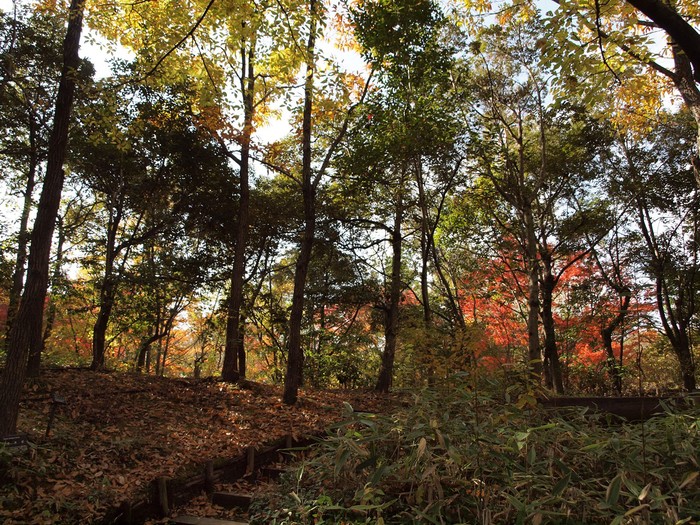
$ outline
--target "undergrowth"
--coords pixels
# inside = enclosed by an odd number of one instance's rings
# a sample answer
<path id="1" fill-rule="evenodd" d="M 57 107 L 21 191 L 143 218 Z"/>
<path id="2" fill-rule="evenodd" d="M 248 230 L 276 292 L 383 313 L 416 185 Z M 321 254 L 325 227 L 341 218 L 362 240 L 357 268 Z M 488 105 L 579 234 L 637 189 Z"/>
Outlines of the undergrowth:
<path id="1" fill-rule="evenodd" d="M 282 478 L 281 485 L 263 496 L 253 504 L 251 523 L 281 524 L 391 524 L 430 523 L 436 524 L 547 523 L 663 524 L 694 523 L 700 516 L 700 413 L 697 408 L 677 412 L 672 406 L 666 414 L 642 423 L 628 423 L 576 409 L 551 414 L 537 407 L 531 392 L 496 394 L 497 388 L 476 390 L 456 381 L 440 389 L 427 390 L 415 395 L 413 405 L 389 417 L 353 412 L 349 405 L 346 421 L 335 426 L 332 435 L 314 447 L 308 459 Z"/>

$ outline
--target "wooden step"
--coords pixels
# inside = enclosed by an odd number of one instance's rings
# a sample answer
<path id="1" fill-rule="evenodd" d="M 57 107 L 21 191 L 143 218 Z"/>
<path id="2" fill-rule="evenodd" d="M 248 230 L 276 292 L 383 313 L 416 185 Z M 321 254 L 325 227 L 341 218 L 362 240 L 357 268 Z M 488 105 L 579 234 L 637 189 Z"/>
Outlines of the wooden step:
<path id="1" fill-rule="evenodd" d="M 247 523 L 243 522 L 221 519 L 203 517 L 189 516 L 185 515 L 184 516 L 180 516 L 171 519 L 171 523 L 178 525 L 248 525 Z"/>
<path id="2" fill-rule="evenodd" d="M 230 492 L 214 492 L 212 496 L 212 503 L 228 509 L 235 508 L 239 508 L 244 510 L 249 508 L 252 500 L 252 495 Z"/>
<path id="3" fill-rule="evenodd" d="M 267 478 L 272 479 L 276 479 L 280 477 L 287 470 L 283 468 L 273 467 L 262 467 L 260 470 L 261 475 Z"/>

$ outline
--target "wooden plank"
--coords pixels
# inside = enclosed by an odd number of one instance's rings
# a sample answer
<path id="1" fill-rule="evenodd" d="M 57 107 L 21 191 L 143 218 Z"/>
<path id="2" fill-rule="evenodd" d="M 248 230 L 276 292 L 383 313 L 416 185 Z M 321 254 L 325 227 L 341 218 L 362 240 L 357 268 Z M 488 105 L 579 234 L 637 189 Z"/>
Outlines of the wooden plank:
<path id="1" fill-rule="evenodd" d="M 594 411 L 610 413 L 630 421 L 644 421 L 655 415 L 663 413 L 663 409 L 660 401 L 664 398 L 653 397 L 555 397 L 548 399 L 538 400 L 541 405 L 548 408 L 577 407 L 586 407 Z"/>
<path id="2" fill-rule="evenodd" d="M 248 523 L 229 520 L 203 517 L 189 516 L 180 516 L 171 519 L 171 522 L 177 525 L 248 525 Z"/>
<path id="3" fill-rule="evenodd" d="M 263 467 L 260 471 L 261 475 L 267 478 L 272 479 L 276 479 L 280 477 L 286 470 L 286 469 L 274 467 Z"/>
<path id="4" fill-rule="evenodd" d="M 217 505 L 227 508 L 239 508 L 244 510 L 250 507 L 252 499 L 252 495 L 229 492 L 214 492 L 212 496 L 212 502 Z"/>

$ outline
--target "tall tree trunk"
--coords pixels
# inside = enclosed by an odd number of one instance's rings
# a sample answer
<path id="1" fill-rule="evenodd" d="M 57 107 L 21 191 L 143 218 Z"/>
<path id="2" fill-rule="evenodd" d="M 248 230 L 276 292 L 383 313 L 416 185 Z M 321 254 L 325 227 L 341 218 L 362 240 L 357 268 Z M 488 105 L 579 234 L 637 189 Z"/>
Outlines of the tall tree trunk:
<path id="1" fill-rule="evenodd" d="M 664 259 L 652 227 L 653 220 L 644 200 L 640 195 L 637 199 L 639 223 L 650 254 L 655 281 L 655 289 L 658 312 L 666 335 L 678 360 L 684 388 L 688 391 L 696 390 L 695 368 L 688 331 L 690 321 L 695 313 L 695 282 L 697 278 L 695 274 L 677 276 L 678 281 L 676 285 L 677 291 L 675 299 L 669 289 L 667 270 Z"/>
<path id="2" fill-rule="evenodd" d="M 105 255 L 105 268 L 100 290 L 100 299 L 98 315 L 93 328 L 92 361 L 91 370 L 101 370 L 105 367 L 106 333 L 116 297 L 117 285 L 114 266 L 117 255 L 116 239 L 122 216 L 122 209 L 120 204 L 116 209 L 111 209 L 108 227 Z"/>
<path id="3" fill-rule="evenodd" d="M 244 329 L 241 312 L 243 300 L 243 290 L 245 266 L 245 254 L 249 230 L 249 214 L 250 192 L 249 183 L 250 161 L 250 145 L 253 128 L 255 83 L 254 58 L 255 51 L 252 42 L 246 52 L 245 46 L 241 50 L 242 69 L 241 88 L 243 94 L 244 116 L 243 132 L 241 137 L 240 178 L 240 196 L 236 222 L 236 237 L 231 285 L 227 311 L 226 343 L 222 371 L 222 377 L 224 381 L 233 382 L 246 375 L 245 364 Z"/>
<path id="4" fill-rule="evenodd" d="M 553 303 L 553 293 L 555 288 L 556 282 L 551 272 L 551 262 L 547 258 L 543 258 L 544 276 L 541 286 L 542 298 L 542 320 L 545 338 L 544 343 L 544 351 L 546 363 L 546 376 L 548 380 L 548 386 L 553 388 L 558 395 L 564 392 L 561 368 L 557 347 L 555 326 L 552 309 Z"/>
<path id="5" fill-rule="evenodd" d="M 303 351 L 301 345 L 301 329 L 304 307 L 305 287 L 314 239 L 316 214 L 315 210 L 316 188 L 314 183 L 311 162 L 311 120 L 314 84 L 316 31 L 317 23 L 316 0 L 310 0 L 309 7 L 310 25 L 306 51 L 306 69 L 302 131 L 302 188 L 304 211 L 304 228 L 300 245 L 300 250 L 295 269 L 294 287 L 289 324 L 289 335 L 287 343 L 287 365 L 283 399 L 286 404 L 295 404 L 302 379 L 303 363 Z"/>
<path id="6" fill-rule="evenodd" d="M 385 311 L 385 342 L 378 379 L 375 389 L 381 392 L 388 392 L 391 388 L 393 380 L 394 365 L 399 323 L 399 306 L 402 288 L 401 279 L 402 245 L 402 226 L 404 210 L 403 197 L 405 173 L 401 173 L 397 195 L 394 222 L 392 232 L 392 265 L 390 287 L 388 302 Z"/>
<path id="7" fill-rule="evenodd" d="M 36 177 L 39 161 L 37 138 L 37 124 L 32 117 L 29 127 L 30 153 L 23 203 L 19 226 L 17 252 L 12 278 L 12 286 L 10 292 L 6 327 L 8 336 L 16 315 L 24 284 L 25 274 L 25 266 L 27 258 L 27 248 L 29 241 L 28 223 L 32 205 L 32 198 L 36 182 Z M 5 344 L 10 343 L 8 337 Z"/>
<path id="8" fill-rule="evenodd" d="M 423 313 L 423 324 L 424 334 L 421 341 L 422 359 L 427 368 L 426 372 L 429 384 L 434 383 L 434 345 L 432 313 L 430 302 L 428 277 L 429 271 L 429 264 L 431 257 L 431 250 L 433 246 L 433 231 L 430 221 L 422 163 L 420 157 L 415 162 L 416 179 L 418 190 L 418 198 L 421 215 L 421 234 L 420 238 L 421 260 L 420 282 L 421 286 L 421 298 Z"/>
<path id="9" fill-rule="evenodd" d="M 56 101 L 53 126 L 49 142 L 47 169 L 31 237 L 27 280 L 14 324 L 10 332 L 6 364 L 0 376 L 0 437 L 15 433 L 21 392 L 25 377 L 30 346 L 40 344 L 44 303 L 48 285 L 51 244 L 65 176 L 63 166 L 67 150 L 68 132 L 75 89 L 75 73 L 79 65 L 79 49 L 84 7 L 84 0 L 72 0 L 70 4 L 67 31 L 63 46 L 64 58 Z"/>
<path id="10" fill-rule="evenodd" d="M 526 243 L 526 260 L 528 275 L 528 318 L 527 322 L 528 336 L 528 367 L 533 381 L 539 383 L 542 375 L 542 362 L 540 346 L 539 327 L 540 298 L 539 275 L 540 271 L 538 258 L 534 219 L 531 206 L 524 206 L 522 211 L 523 225 L 525 229 Z"/>
<path id="11" fill-rule="evenodd" d="M 54 299 L 49 297 L 47 306 L 46 319 L 40 346 L 35 348 L 30 348 L 30 353 L 28 361 L 28 366 L 27 375 L 30 377 L 38 377 L 40 372 L 41 362 L 42 355 L 46 346 L 46 342 L 52 333 L 56 316 L 56 303 Z M 63 221 L 60 216 L 57 220 L 58 237 L 57 235 L 56 257 L 52 279 L 52 286 L 56 286 L 62 280 L 63 248 L 65 241 L 65 232 L 63 226 Z"/>

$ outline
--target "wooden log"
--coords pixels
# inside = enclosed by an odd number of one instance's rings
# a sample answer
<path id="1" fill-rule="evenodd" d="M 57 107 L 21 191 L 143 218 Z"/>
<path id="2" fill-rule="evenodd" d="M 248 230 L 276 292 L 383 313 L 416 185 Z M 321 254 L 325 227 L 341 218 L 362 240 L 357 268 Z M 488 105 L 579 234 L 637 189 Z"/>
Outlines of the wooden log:
<path id="1" fill-rule="evenodd" d="M 280 477 L 286 470 L 282 468 L 272 467 L 263 467 L 261 470 L 261 475 L 269 479 L 276 479 Z"/>
<path id="2" fill-rule="evenodd" d="M 229 492 L 214 492 L 212 496 L 212 503 L 228 509 L 238 508 L 244 510 L 248 509 L 252 501 L 252 494 L 244 494 Z"/>
<path id="3" fill-rule="evenodd" d="M 203 517 L 189 516 L 179 516 L 170 520 L 171 522 L 178 525 L 248 525 L 247 523 L 243 522 L 221 519 Z"/>
<path id="4" fill-rule="evenodd" d="M 549 399 L 540 399 L 539 404 L 547 408 L 578 407 L 585 407 L 597 412 L 602 412 L 609 413 L 630 421 L 644 421 L 655 415 L 663 413 L 663 408 L 661 402 L 663 398 L 655 397 L 554 397 Z"/>

